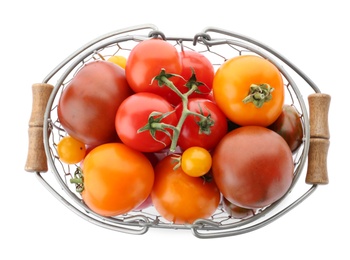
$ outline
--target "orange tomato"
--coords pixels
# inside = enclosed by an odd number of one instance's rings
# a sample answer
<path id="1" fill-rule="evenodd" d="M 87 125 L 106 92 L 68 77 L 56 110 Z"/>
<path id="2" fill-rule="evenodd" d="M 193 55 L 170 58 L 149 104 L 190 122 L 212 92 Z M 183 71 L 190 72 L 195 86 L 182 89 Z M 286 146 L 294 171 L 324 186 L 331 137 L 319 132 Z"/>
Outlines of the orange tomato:
<path id="1" fill-rule="evenodd" d="M 126 213 L 138 207 L 147 199 L 151 192 L 154 180 L 154 171 L 152 165 L 145 155 L 137 151 L 132 149 L 121 143 L 108 143 L 99 146 L 90 151 L 84 160 L 83 176 L 84 188 L 81 194 L 84 201 L 91 210 L 103 216 L 114 216 Z"/>
<path id="2" fill-rule="evenodd" d="M 180 166 L 174 169 L 177 160 L 174 160 L 174 155 L 169 155 L 160 161 L 155 168 L 155 180 L 151 196 L 154 207 L 159 213 L 163 217 L 169 221 L 178 224 L 192 224 L 197 219 L 210 217 L 216 210 L 220 201 L 220 193 L 214 181 L 207 181 L 200 177 L 192 177 L 183 172 Z"/>
<path id="3" fill-rule="evenodd" d="M 232 58 L 223 63 L 215 74 L 213 84 L 213 93 L 215 101 L 227 117 L 233 122 L 242 126 L 250 125 L 267 126 L 274 122 L 281 113 L 284 102 L 284 85 L 282 75 L 276 66 L 265 58 L 252 55 L 244 55 Z M 252 89 L 255 93 L 249 93 Z"/>

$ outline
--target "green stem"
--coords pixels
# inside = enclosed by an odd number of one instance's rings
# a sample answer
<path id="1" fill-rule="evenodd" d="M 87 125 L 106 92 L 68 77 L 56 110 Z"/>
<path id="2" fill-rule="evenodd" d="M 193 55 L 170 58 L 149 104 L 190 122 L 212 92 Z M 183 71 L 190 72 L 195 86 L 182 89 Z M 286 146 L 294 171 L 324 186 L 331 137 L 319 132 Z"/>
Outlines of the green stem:
<path id="1" fill-rule="evenodd" d="M 172 153 L 176 150 L 178 139 L 183 125 L 188 115 L 198 116 L 202 122 L 209 119 L 200 113 L 193 112 L 188 109 L 188 100 L 189 96 L 197 90 L 199 85 L 204 83 L 197 82 L 194 73 L 188 84 L 192 87 L 185 93 L 180 92 L 169 78 L 173 76 L 178 76 L 173 74 L 167 74 L 163 68 L 159 74 L 152 80 L 157 80 L 160 87 L 164 85 L 169 88 L 178 95 L 181 99 L 183 107 L 182 109 L 182 113 L 177 125 L 175 126 L 163 123 L 159 121 L 149 123 L 137 131 L 139 132 L 149 130 L 151 129 L 155 135 L 155 131 L 159 130 L 164 132 L 166 127 L 173 130 L 173 134 L 171 138 L 172 141 L 169 149 Z M 164 114 L 163 118 L 167 116 Z M 209 130 L 204 132 L 210 132 Z"/>
<path id="2" fill-rule="evenodd" d="M 163 83 L 181 97 L 183 107 L 180 119 L 179 119 L 178 123 L 175 128 L 171 127 L 173 131 L 172 141 L 169 149 L 172 153 L 176 150 L 177 142 L 183 125 L 187 117 L 187 116 L 192 115 L 199 116 L 201 119 L 206 117 L 201 114 L 200 114 L 193 112 L 188 109 L 188 98 L 191 94 L 197 90 L 197 86 L 194 84 L 192 84 L 192 87 L 184 94 L 179 91 L 175 86 L 172 81 L 170 81 L 167 77 L 163 76 L 160 79 Z"/>
<path id="3" fill-rule="evenodd" d="M 188 100 L 187 98 L 183 98 L 182 100 L 183 108 L 181 116 L 176 127 L 176 131 L 174 131 L 172 140 L 170 148 L 171 153 L 172 152 L 174 152 L 176 148 L 178 139 L 180 134 L 180 132 L 185 121 L 190 112 L 188 108 Z"/>
<path id="4" fill-rule="evenodd" d="M 177 129 L 176 127 L 170 124 L 162 123 L 151 123 L 151 128 L 157 129 L 161 129 L 168 128 L 173 130 L 174 131 L 178 130 Z"/>
<path id="5" fill-rule="evenodd" d="M 70 183 L 75 184 L 77 193 L 81 193 L 84 189 L 84 179 L 82 169 L 79 167 L 77 167 L 74 174 L 74 178 L 72 178 L 70 179 Z"/>
<path id="6" fill-rule="evenodd" d="M 197 90 L 198 86 L 196 84 L 192 84 L 191 88 L 184 94 L 181 94 L 187 98 L 193 93 Z"/>
<path id="7" fill-rule="evenodd" d="M 179 91 L 173 83 L 173 82 L 169 80 L 166 76 L 161 76 L 158 80 L 160 81 L 174 92 L 179 96 L 182 100 L 187 99 L 188 95 L 185 95 L 188 93 L 183 94 L 183 93 Z M 191 89 L 187 92 L 189 92 L 193 89 Z M 195 91 L 194 89 L 192 92 Z"/>
<path id="8" fill-rule="evenodd" d="M 207 116 L 205 116 L 202 114 L 198 113 L 188 110 L 188 115 L 192 115 L 200 118 L 200 120 L 206 120 L 207 118 Z"/>
<path id="9" fill-rule="evenodd" d="M 72 178 L 71 180 L 70 178 L 70 183 L 75 184 L 83 184 L 83 182 L 82 178 Z"/>

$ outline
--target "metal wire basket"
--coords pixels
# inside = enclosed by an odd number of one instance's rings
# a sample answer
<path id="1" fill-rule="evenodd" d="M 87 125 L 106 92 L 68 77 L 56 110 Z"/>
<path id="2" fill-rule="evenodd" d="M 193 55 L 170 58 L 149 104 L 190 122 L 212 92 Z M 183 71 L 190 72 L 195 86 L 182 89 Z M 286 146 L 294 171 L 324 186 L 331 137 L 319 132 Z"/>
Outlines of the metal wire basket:
<path id="1" fill-rule="evenodd" d="M 71 210 L 87 221 L 102 227 L 113 230 L 133 234 L 143 234 L 151 228 L 182 229 L 191 230 L 194 235 L 200 238 L 208 238 L 230 236 L 246 233 L 262 227 L 272 222 L 289 211 L 307 198 L 316 188 L 320 184 L 328 184 L 327 161 L 327 155 L 329 143 L 328 114 L 330 99 L 329 95 L 321 93 L 317 86 L 300 70 L 279 53 L 267 46 L 251 38 L 232 32 L 216 28 L 207 28 L 193 37 L 169 37 L 162 32 L 154 25 L 147 24 L 115 31 L 101 36 L 83 46 L 65 59 L 45 77 L 42 83 L 33 85 L 33 102 L 32 113 L 29 123 L 29 139 L 28 156 L 25 169 L 30 172 L 35 172 L 38 179 L 54 196 Z M 196 220 L 193 224 L 187 225 L 174 224 L 162 218 L 153 207 L 131 212 L 115 217 L 103 217 L 93 212 L 86 206 L 70 181 L 78 165 L 69 165 L 60 161 L 57 152 L 57 142 L 67 134 L 58 121 L 57 106 L 60 95 L 77 71 L 89 61 L 102 59 L 117 54 L 127 57 L 133 47 L 139 42 L 152 37 L 160 37 L 173 44 L 176 48 L 193 50 L 204 54 L 212 63 L 216 70 L 226 59 L 243 54 L 255 54 L 270 60 L 280 71 L 283 76 L 287 96 L 285 102 L 294 106 L 300 115 L 302 121 L 304 136 L 302 145 L 293 156 L 295 167 L 293 183 L 288 191 L 281 199 L 270 205 L 257 211 L 254 215 L 245 219 L 236 219 L 228 215 L 221 204 L 210 218 Z M 309 96 L 309 108 L 305 105 L 303 96 Z M 52 174 L 44 174 L 48 169 L 48 164 Z M 304 173 L 305 181 L 298 181 Z"/>

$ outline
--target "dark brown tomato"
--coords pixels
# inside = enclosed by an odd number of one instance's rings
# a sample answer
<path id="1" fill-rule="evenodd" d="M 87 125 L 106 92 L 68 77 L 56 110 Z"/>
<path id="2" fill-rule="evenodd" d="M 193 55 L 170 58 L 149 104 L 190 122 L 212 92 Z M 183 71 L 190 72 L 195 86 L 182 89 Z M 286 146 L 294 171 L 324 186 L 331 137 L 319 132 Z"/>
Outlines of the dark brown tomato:
<path id="1" fill-rule="evenodd" d="M 69 84 L 64 90 L 61 95 L 58 106 L 58 117 L 60 122 L 69 135 L 86 144 L 94 146 L 104 143 L 116 140 L 117 136 L 115 128 L 115 118 L 116 112 L 119 106 L 124 99 L 129 96 L 132 92 L 126 80 L 124 70 L 120 67 L 110 62 L 104 61 L 92 61 L 81 68 Z"/>
<path id="2" fill-rule="evenodd" d="M 268 127 L 277 133 L 284 138 L 284 139 L 288 144 L 292 152 L 295 152 L 299 148 L 303 141 L 303 130 L 302 121 L 300 116 L 294 106 L 290 105 L 284 105 L 282 112 L 278 118 L 273 124 Z"/>
<path id="3" fill-rule="evenodd" d="M 223 206 L 225 211 L 233 218 L 240 219 L 244 219 L 253 216 L 255 213 L 256 212 L 252 209 L 243 208 L 236 205 L 230 202 L 225 198 L 223 196 Z"/>
<path id="4" fill-rule="evenodd" d="M 215 149 L 213 155 L 213 163 L 212 168 L 213 176 L 218 187 L 224 197 L 230 202 L 240 207 L 253 209 L 260 208 L 267 206 L 281 198 L 287 191 L 292 183 L 294 166 L 292 154 L 287 144 L 280 135 L 267 128 L 259 126 L 244 126 L 230 132 L 222 139 Z"/>

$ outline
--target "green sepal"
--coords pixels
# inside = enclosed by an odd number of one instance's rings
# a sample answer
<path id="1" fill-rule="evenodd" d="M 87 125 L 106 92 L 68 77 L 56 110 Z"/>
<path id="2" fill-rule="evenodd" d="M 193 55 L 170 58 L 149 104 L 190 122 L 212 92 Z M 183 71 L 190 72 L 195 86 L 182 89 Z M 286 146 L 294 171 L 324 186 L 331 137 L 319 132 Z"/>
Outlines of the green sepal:
<path id="1" fill-rule="evenodd" d="M 242 100 L 245 104 L 252 102 L 257 108 L 261 108 L 265 102 L 269 102 L 272 98 L 272 94 L 271 93 L 275 90 L 268 84 L 264 83 L 259 85 L 253 84 L 250 87 L 248 95 Z"/>
<path id="2" fill-rule="evenodd" d="M 160 73 L 152 79 L 151 84 L 153 84 L 154 80 L 156 80 L 158 81 L 158 85 L 159 87 L 168 86 L 168 81 L 167 83 L 164 79 L 164 77 L 168 80 L 172 77 L 179 77 L 183 78 L 180 75 L 171 73 L 166 73 L 165 69 L 163 68 L 162 68 Z"/>
<path id="3" fill-rule="evenodd" d="M 157 131 L 160 131 L 164 133 L 171 139 L 172 137 L 169 131 L 166 129 L 167 125 L 161 122 L 163 119 L 172 113 L 176 110 L 173 110 L 165 113 L 163 113 L 155 111 L 151 112 L 148 118 L 148 123 L 136 131 L 138 132 L 136 133 L 141 133 L 145 131 L 149 131 L 152 138 L 156 141 L 161 143 L 165 146 L 167 145 L 163 142 L 157 139 L 156 136 Z"/>

